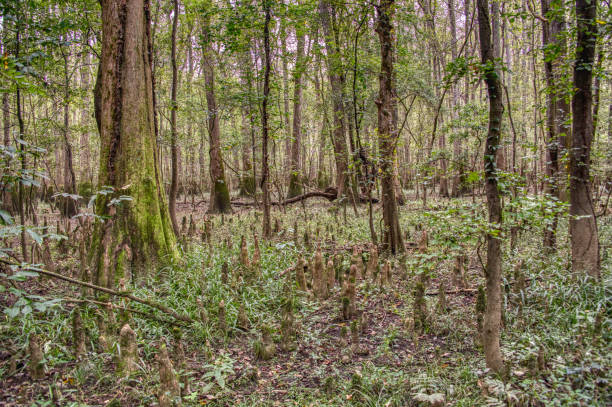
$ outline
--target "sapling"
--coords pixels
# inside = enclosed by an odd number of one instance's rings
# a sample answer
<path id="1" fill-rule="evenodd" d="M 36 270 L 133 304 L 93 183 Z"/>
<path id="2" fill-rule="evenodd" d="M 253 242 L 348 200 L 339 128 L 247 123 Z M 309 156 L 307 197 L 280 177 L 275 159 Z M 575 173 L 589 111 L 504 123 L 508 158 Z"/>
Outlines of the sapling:
<path id="1" fill-rule="evenodd" d="M 178 380 L 167 351 L 166 345 L 162 342 L 159 352 L 156 356 L 159 368 L 160 386 L 158 397 L 159 407 L 168 407 L 180 405 L 180 388 Z"/>
<path id="2" fill-rule="evenodd" d="M 31 334 L 29 338 L 29 343 L 28 347 L 29 353 L 29 359 L 28 370 L 30 375 L 33 380 L 38 380 L 42 379 L 45 375 L 44 356 L 41 348 L 39 336 L 35 334 Z"/>

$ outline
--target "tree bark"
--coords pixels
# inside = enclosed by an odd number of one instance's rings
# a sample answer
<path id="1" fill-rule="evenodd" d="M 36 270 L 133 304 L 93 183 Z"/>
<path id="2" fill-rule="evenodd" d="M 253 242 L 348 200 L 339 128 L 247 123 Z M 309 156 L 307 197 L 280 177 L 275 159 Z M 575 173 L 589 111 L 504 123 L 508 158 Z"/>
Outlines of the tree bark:
<path id="1" fill-rule="evenodd" d="M 381 174 L 383 221 L 384 225 L 383 242 L 384 249 L 394 254 L 403 252 L 405 249 L 399 223 L 398 208 L 395 194 L 394 165 L 398 132 L 394 125 L 393 114 L 397 100 L 393 71 L 394 46 L 392 21 L 394 10 L 394 0 L 381 0 L 376 8 L 378 20 L 375 27 L 380 40 L 381 52 L 381 70 L 379 76 L 379 95 L 376 102 L 378 109 L 378 131 L 381 160 L 380 168 Z"/>
<path id="2" fill-rule="evenodd" d="M 263 0 L 263 6 L 265 14 L 264 31 L 264 41 L 265 63 L 263 94 L 262 107 L 262 178 L 261 183 L 263 194 L 263 237 L 268 240 L 271 236 L 270 215 L 269 178 L 268 136 L 268 101 L 270 89 L 270 85 L 269 81 L 271 64 L 270 57 L 270 35 L 269 28 L 271 17 L 270 4 L 270 0 Z"/>
<path id="3" fill-rule="evenodd" d="M 80 143 L 80 154 L 79 159 L 80 167 L 80 182 L 83 183 L 88 182 L 93 184 L 93 178 L 91 168 L 91 154 L 89 142 L 89 128 L 88 128 L 90 112 L 86 105 L 81 110 L 80 124 L 81 128 Z M 89 39 L 86 35 L 83 39 L 81 60 L 82 64 L 80 71 L 80 83 L 82 91 L 85 93 L 89 90 L 90 82 L 89 64 L 91 59 L 88 47 Z"/>
<path id="4" fill-rule="evenodd" d="M 338 196 L 342 196 L 346 189 L 348 170 L 348 161 L 346 135 L 345 126 L 342 75 L 342 63 L 338 45 L 336 39 L 335 30 L 332 26 L 331 15 L 331 6 L 328 0 L 321 0 L 319 4 L 319 12 L 325 38 L 325 45 L 327 56 L 328 75 L 331 87 L 333 110 L 333 125 L 332 134 L 336 168 L 336 187 L 338 191 Z"/>
<path id="5" fill-rule="evenodd" d="M 301 134 L 301 116 L 302 94 L 302 75 L 304 68 L 304 49 L 305 43 L 303 27 L 296 27 L 297 46 L 296 51 L 296 61 L 293 76 L 294 91 L 293 108 L 293 130 L 291 147 L 290 166 L 290 179 L 288 193 L 288 198 L 302 194 L 302 179 L 300 172 L 300 162 Z"/>
<path id="6" fill-rule="evenodd" d="M 577 272 L 585 272 L 592 277 L 600 278 L 599 239 L 590 186 L 590 155 L 593 136 L 592 97 L 592 73 L 597 35 L 597 30 L 595 21 L 597 4 L 597 0 L 576 0 L 577 37 L 576 42 L 576 58 L 574 68 L 574 94 L 572 98 L 572 147 L 570 151 L 570 230 L 572 261 L 572 271 Z"/>
<path id="7" fill-rule="evenodd" d="M 547 113 L 546 128 L 547 132 L 546 149 L 546 174 L 545 193 L 554 199 L 559 199 L 559 141 L 557 131 L 558 130 L 557 123 L 557 100 L 559 97 L 556 92 L 555 75 L 553 65 L 553 61 L 555 57 L 554 52 L 550 53 L 549 48 L 556 43 L 556 33 L 551 32 L 551 24 L 549 19 L 553 19 L 555 13 L 551 13 L 551 0 L 542 0 L 541 5 L 542 14 L 547 20 L 543 22 L 542 31 L 542 37 L 544 52 L 544 65 L 545 77 L 547 85 Z M 543 243 L 544 248 L 549 251 L 553 250 L 556 244 L 556 233 L 558 221 L 558 214 L 555 212 L 551 221 L 544 230 Z"/>
<path id="8" fill-rule="evenodd" d="M 94 233 L 92 255 L 95 265 L 95 284 L 107 287 L 113 287 L 120 277 L 130 278 L 130 272 L 150 270 L 176 256 L 176 243 L 168 213 L 160 175 L 157 153 L 154 106 L 154 95 L 151 56 L 149 0 L 102 0 L 102 52 L 96 89 L 96 116 L 101 137 L 100 154 L 99 187 L 112 186 L 115 191 L 112 195 L 99 196 L 96 205 L 97 215 L 110 217 L 106 222 L 97 222 Z M 123 195 L 131 196 L 132 201 L 115 203 L 110 200 Z"/>
<path id="9" fill-rule="evenodd" d="M 218 108 L 216 102 L 214 78 L 213 51 L 211 45 L 209 21 L 205 21 L 204 28 L 203 66 L 208 114 L 209 150 L 209 167 L 211 182 L 210 202 L 208 212 L 211 213 L 232 213 L 229 189 L 225 176 L 220 144 L 220 132 Z"/>
<path id="10" fill-rule="evenodd" d="M 496 65 L 492 40 L 488 0 L 477 0 L 481 58 L 483 66 L 485 83 L 487 87 L 489 102 L 489 124 L 484 157 L 485 187 L 489 217 L 489 231 L 486 236 L 487 244 L 487 260 L 485 272 L 486 280 L 486 306 L 484 322 L 483 344 L 485 355 L 486 365 L 497 373 L 501 373 L 504 366 L 500 346 L 501 314 L 502 295 L 501 288 L 502 259 L 501 254 L 501 240 L 499 234 L 501 232 L 502 216 L 501 202 L 498 187 L 497 151 L 499 147 L 500 133 L 504 108 L 502 100 L 502 91 L 500 79 Z"/>
<path id="11" fill-rule="evenodd" d="M 176 122 L 177 108 L 177 95 L 178 77 L 176 57 L 176 40 L 178 25 L 178 19 L 179 7 L 178 0 L 172 0 L 173 12 L 171 36 L 171 57 L 172 75 L 171 90 L 170 113 L 171 141 L 171 183 L 169 195 L 169 214 L 175 235 L 179 236 L 179 229 L 176 217 L 176 204 L 178 189 L 178 163 L 177 126 Z"/>
<path id="12" fill-rule="evenodd" d="M 64 114 L 62 131 L 64 146 L 64 161 L 63 176 L 64 192 L 72 195 L 76 194 L 76 181 L 73 166 L 73 160 L 72 147 L 69 140 L 70 130 L 69 122 L 70 106 L 70 87 L 69 64 L 69 56 L 62 47 L 62 51 L 64 62 L 64 99 L 63 114 Z M 78 212 L 77 201 L 70 197 L 62 197 L 61 212 L 62 216 L 69 218 L 75 216 Z"/>

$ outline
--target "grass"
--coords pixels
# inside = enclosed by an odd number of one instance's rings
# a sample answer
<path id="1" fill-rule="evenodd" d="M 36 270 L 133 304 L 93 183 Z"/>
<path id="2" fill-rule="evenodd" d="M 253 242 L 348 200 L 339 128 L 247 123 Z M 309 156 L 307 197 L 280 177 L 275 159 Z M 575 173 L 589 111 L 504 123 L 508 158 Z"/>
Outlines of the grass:
<path id="1" fill-rule="evenodd" d="M 433 202 L 434 208 L 426 212 L 411 204 L 401 209 L 401 227 L 414 242 L 421 227 L 429 231 L 430 247 L 427 255 L 408 254 L 405 271 L 396 263 L 392 285 L 383 289 L 371 284 L 360 284 L 358 308 L 366 313 L 370 323 L 360 340 L 370 354 L 344 359 L 338 336 L 342 326 L 338 287 L 331 298 L 322 302 L 294 290 L 293 311 L 298 329 L 296 351 L 280 352 L 271 361 L 255 361 L 253 347 L 264 324 L 273 328 L 273 339 L 278 343 L 286 278 L 294 285 L 293 273 L 280 274 L 295 264 L 300 254 L 312 259 L 312 250 L 304 249 L 304 231 L 308 230 L 310 243 L 323 245 L 325 255 L 342 253 L 341 271 L 348 269 L 352 244 L 364 244 L 370 239 L 365 206 L 356 217 L 349 206 L 345 224 L 342 212 L 315 205 L 272 212 L 281 224 L 280 230 L 269 243 L 260 239 L 261 255 L 260 275 L 243 269 L 238 263 L 241 234 L 247 237 L 250 257 L 253 250 L 253 230 L 260 231 L 261 214 L 255 210 L 213 219 L 212 245 L 202 244 L 197 236 L 190 240 L 178 262 L 140 279 L 132 288 L 134 296 L 153 298 L 199 321 L 198 298 L 202 300 L 209 317 L 207 324 L 198 322 L 180 329 L 186 357 L 190 389 L 184 396 L 183 405 L 240 406 L 419 406 L 417 399 L 440 393 L 451 406 L 496 405 L 611 405 L 610 311 L 612 264 L 609 247 L 603 251 L 603 281 L 594 282 L 568 272 L 567 224 L 560 225 L 558 255 L 541 256 L 541 225 L 534 216 L 521 233 L 518 246 L 513 253 L 506 244 L 504 252 L 505 316 L 502 344 L 510 375 L 502 381 L 485 370 L 482 352 L 477 342 L 473 295 L 448 295 L 449 312 L 436 313 L 436 296 L 426 296 L 430 328 L 420 336 L 406 327 L 412 316 L 413 289 L 417 274 L 430 274 L 429 291 L 435 291 L 442 279 L 450 283 L 454 255 L 465 252 L 470 259 L 467 278 L 471 288 L 483 282 L 480 260 L 485 254 L 481 244 L 483 207 L 453 200 L 449 203 Z M 88 357 L 77 363 L 71 355 L 71 325 L 68 317 L 75 307 L 65 302 L 48 310 L 10 318 L 4 315 L 0 329 L 0 347 L 4 349 L 0 363 L 0 380 L 7 384 L 0 393 L 0 400 L 18 405 L 43 405 L 50 400 L 63 405 L 104 405 L 116 399 L 117 405 L 154 405 L 158 382 L 155 354 L 161 341 L 167 342 L 171 350 L 177 333 L 170 325 L 134 314 L 130 322 L 139 339 L 139 370 L 131 378 L 119 379 L 114 375 L 114 355 L 95 351 L 97 339 L 96 306 L 83 307 L 88 343 Z M 34 331 L 43 336 L 48 378 L 35 384 L 28 380 L 26 365 L 27 337 Z M 42 280 L 24 282 L 47 299 L 73 289 Z M 514 292 L 512 270 L 521 258 L 528 285 L 522 292 Z M 601 243 L 612 241 L 612 218 L 600 218 Z M 228 335 L 218 331 L 218 305 L 223 300 L 226 306 Z M 239 307 L 243 304 L 251 327 L 246 332 L 236 327 Z M 129 306 L 164 319 L 165 316 L 138 303 Z M 228 285 L 222 282 L 222 263 L 229 264 Z M 67 269 L 76 266 L 69 256 L 60 262 Z M 11 372 L 11 359 L 15 359 L 16 372 Z M 3 304 L 12 298 L 4 293 Z M 293 227 L 299 226 L 295 242 Z"/>

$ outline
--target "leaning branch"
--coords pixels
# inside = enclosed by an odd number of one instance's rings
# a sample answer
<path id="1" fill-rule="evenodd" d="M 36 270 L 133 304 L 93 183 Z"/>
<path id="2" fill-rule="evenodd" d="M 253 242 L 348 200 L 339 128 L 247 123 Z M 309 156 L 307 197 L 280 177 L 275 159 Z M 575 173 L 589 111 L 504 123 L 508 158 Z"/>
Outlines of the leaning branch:
<path id="1" fill-rule="evenodd" d="M 103 287 L 79 280 L 46 270 L 40 269 L 33 269 L 32 271 L 51 277 L 65 281 L 74 284 L 86 287 L 109 294 L 114 296 L 126 298 L 159 310 L 173 317 L 178 320 L 189 323 L 195 322 L 188 316 L 179 314 L 168 307 L 153 301 L 139 298 L 127 292 L 121 291 L 117 291 L 104 287 Z M 6 264 L 15 265 L 15 264 L 4 261 Z"/>

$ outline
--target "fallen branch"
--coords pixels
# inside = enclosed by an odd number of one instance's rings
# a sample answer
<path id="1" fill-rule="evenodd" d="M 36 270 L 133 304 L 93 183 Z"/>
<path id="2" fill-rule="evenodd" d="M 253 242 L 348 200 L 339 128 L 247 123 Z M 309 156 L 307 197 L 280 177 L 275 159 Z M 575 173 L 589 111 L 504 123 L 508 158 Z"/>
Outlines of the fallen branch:
<path id="1" fill-rule="evenodd" d="M 337 191 L 334 187 L 330 187 L 323 191 L 313 191 L 309 192 L 287 199 L 283 201 L 276 201 L 270 202 L 270 205 L 275 206 L 282 206 L 303 201 L 307 199 L 315 197 L 319 197 L 324 198 L 330 201 L 333 201 L 337 199 Z M 237 206 L 256 206 L 256 203 L 250 202 L 232 201 L 231 204 Z M 369 200 L 373 203 L 377 203 L 380 201 L 376 198 L 369 198 L 365 196 L 360 196 L 359 199 L 360 202 L 368 202 Z"/>
<path id="2" fill-rule="evenodd" d="M 189 316 L 179 314 L 170 308 L 158 303 L 149 300 L 138 298 L 127 292 L 113 290 L 108 288 L 95 285 L 90 283 L 64 276 L 60 274 L 37 268 L 36 269 L 29 270 L 35 272 L 71 283 L 86 287 L 112 295 L 129 299 L 159 310 L 170 315 L 176 319 L 185 322 L 190 323 L 194 322 Z M 3 261 L 5 264 L 16 265 L 5 261 Z"/>
<path id="3" fill-rule="evenodd" d="M 477 292 L 478 290 L 476 289 L 466 288 L 464 289 L 446 290 L 445 293 L 450 295 L 457 294 L 464 294 L 471 295 Z M 430 296 L 437 296 L 439 293 L 439 291 L 432 291 L 430 292 L 426 292 L 425 295 Z"/>

